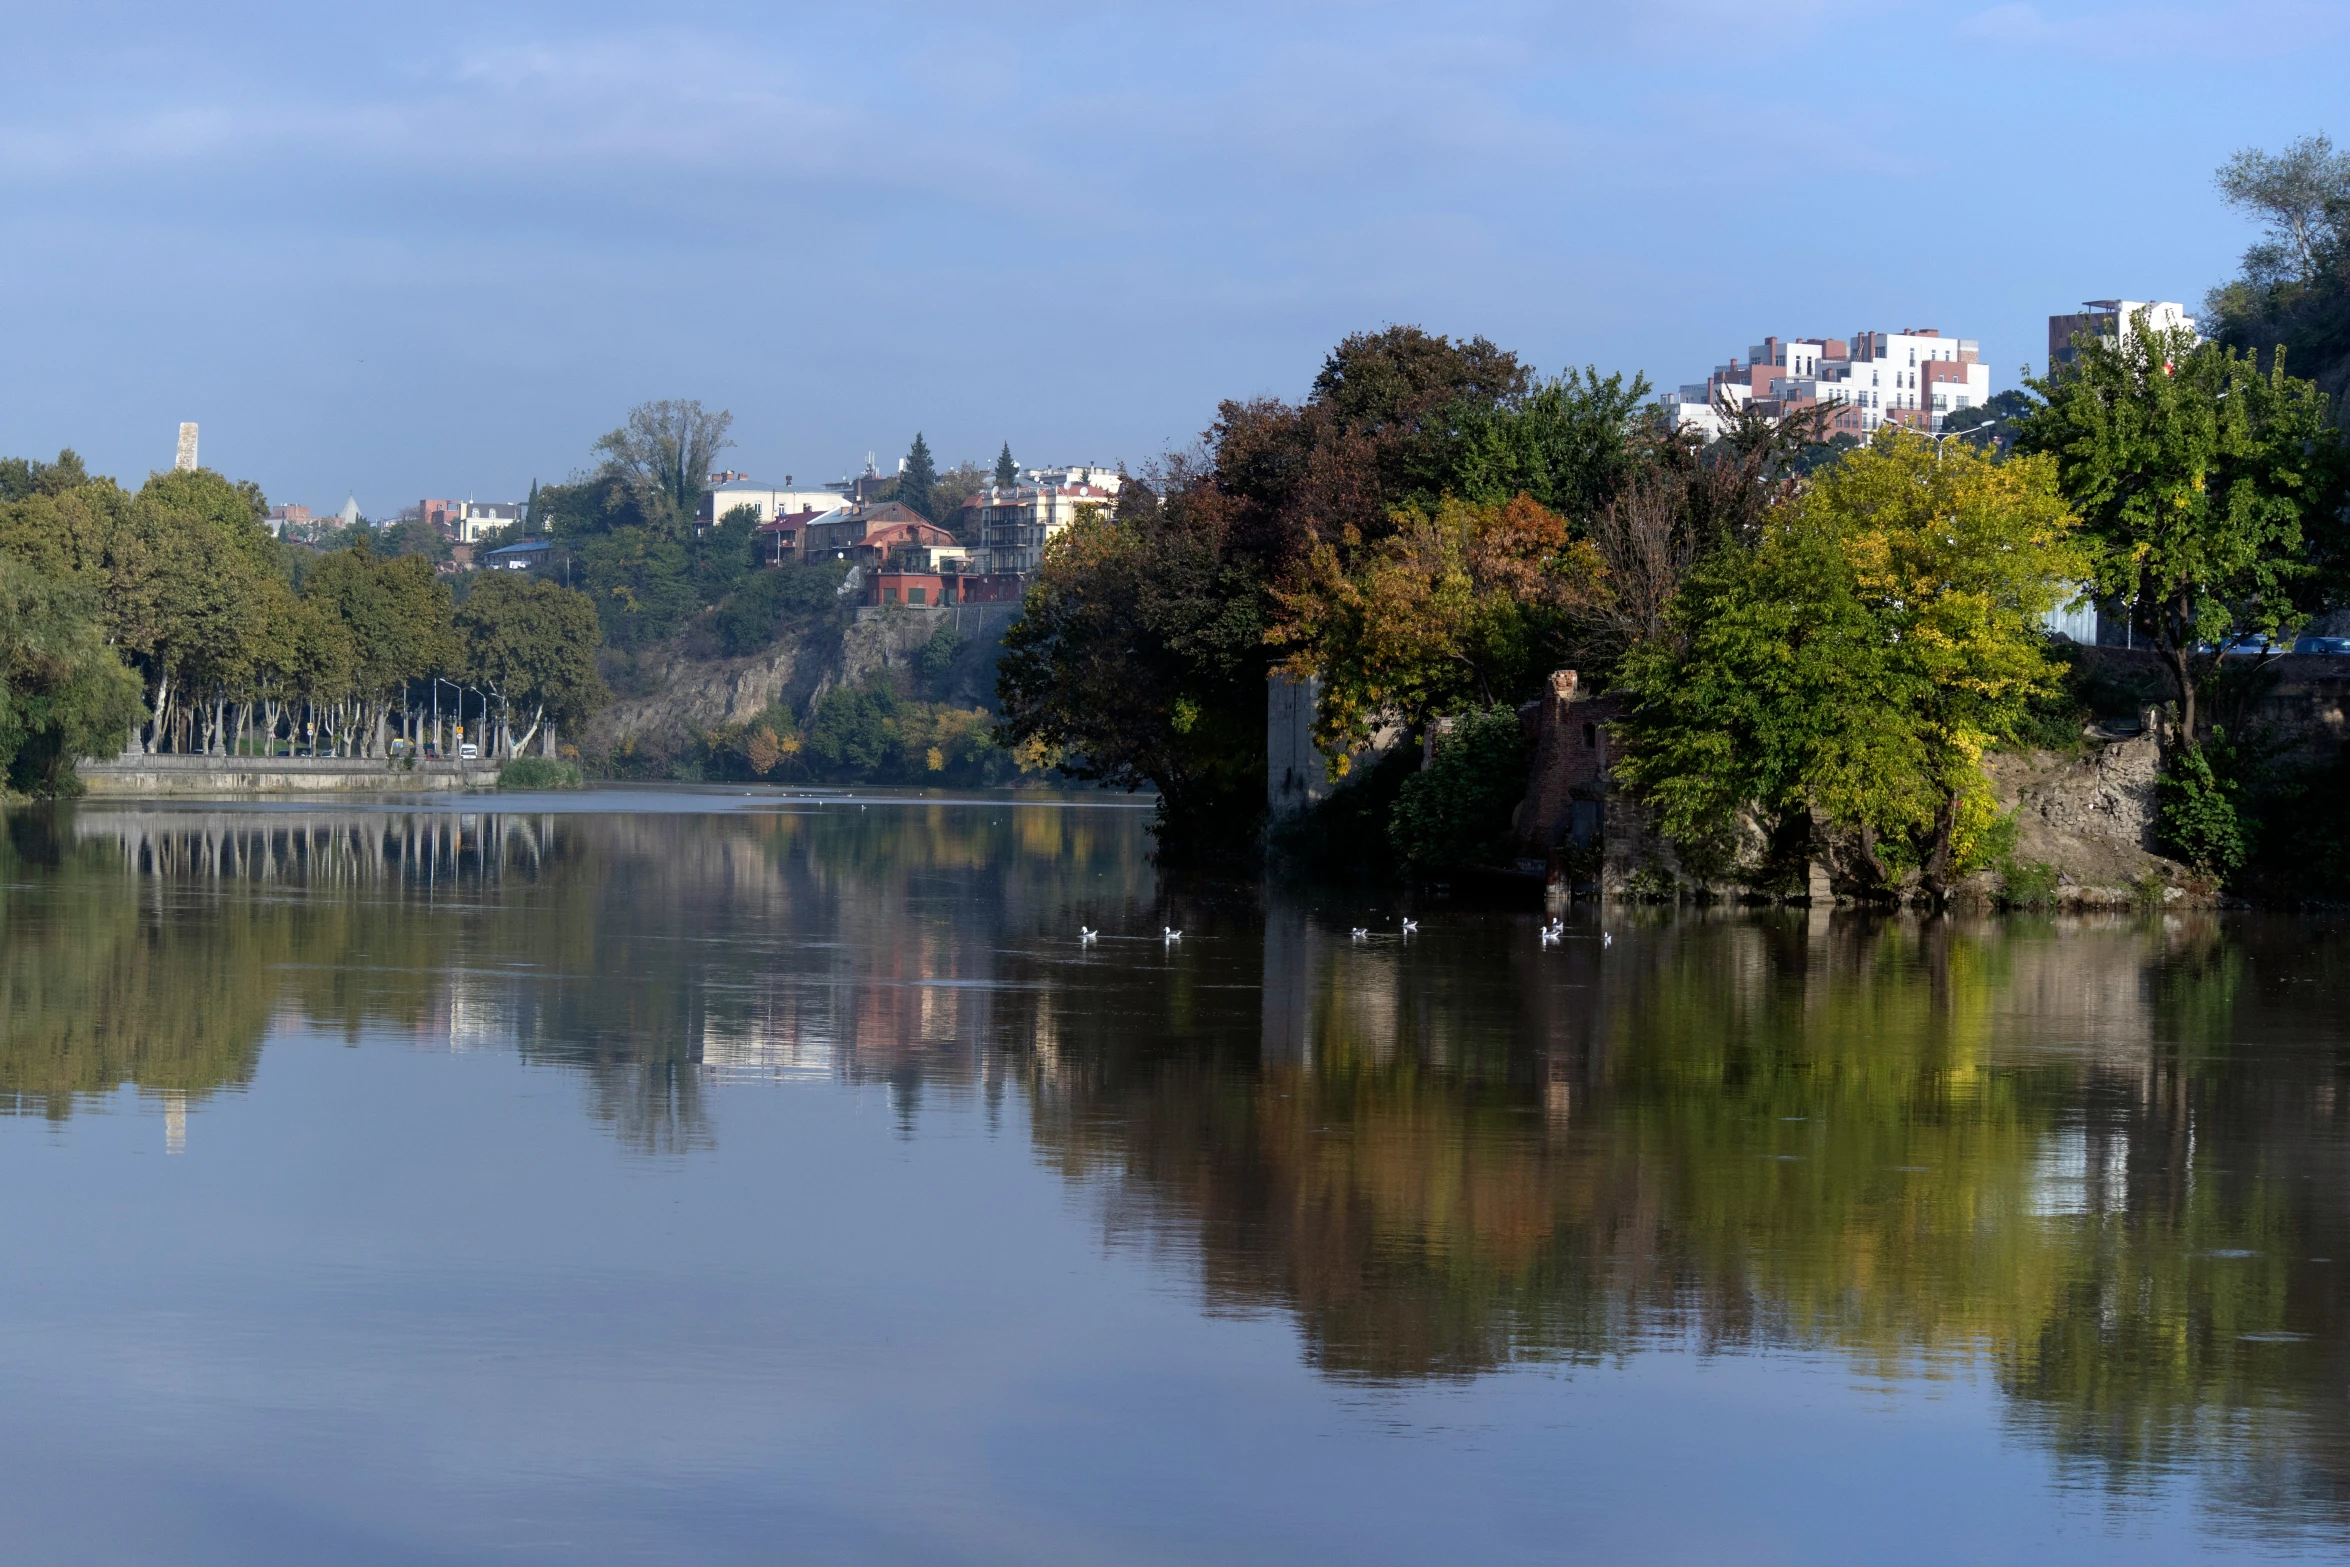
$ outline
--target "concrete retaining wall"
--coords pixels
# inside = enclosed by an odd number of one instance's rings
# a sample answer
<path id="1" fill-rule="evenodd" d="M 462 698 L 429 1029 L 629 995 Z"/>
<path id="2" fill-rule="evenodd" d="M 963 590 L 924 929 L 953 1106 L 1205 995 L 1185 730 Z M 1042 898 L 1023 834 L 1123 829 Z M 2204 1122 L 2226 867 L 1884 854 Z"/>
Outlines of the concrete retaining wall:
<path id="1" fill-rule="evenodd" d="M 90 796 L 175 794 L 190 795 L 363 791 L 380 792 L 418 792 L 495 787 L 500 767 L 496 763 L 418 760 L 413 769 L 381 759 L 156 755 L 80 763 L 76 772 Z"/>

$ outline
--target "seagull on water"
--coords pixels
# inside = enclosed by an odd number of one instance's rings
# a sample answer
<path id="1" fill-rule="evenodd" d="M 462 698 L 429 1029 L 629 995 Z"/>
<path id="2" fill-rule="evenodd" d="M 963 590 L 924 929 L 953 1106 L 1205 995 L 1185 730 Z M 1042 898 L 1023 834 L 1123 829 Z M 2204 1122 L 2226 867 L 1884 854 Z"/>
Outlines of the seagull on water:
<path id="1" fill-rule="evenodd" d="M 1369 933 L 1366 927 L 1354 927 L 1349 931 L 1353 940 L 1366 940 Z"/>
<path id="2" fill-rule="evenodd" d="M 1098 938 L 1098 931 L 1081 925 L 1080 930 L 1081 945 L 1090 945 Z"/>
<path id="3" fill-rule="evenodd" d="M 1612 946 L 1612 933 L 1607 933 L 1603 932 L 1602 940 L 1603 948 Z"/>
<path id="4" fill-rule="evenodd" d="M 1170 944 L 1180 942 L 1183 936 L 1183 931 L 1170 927 L 1163 927 L 1163 940 Z"/>
<path id="5" fill-rule="evenodd" d="M 1417 934 L 1419 927 L 1417 920 L 1406 918 L 1401 921 L 1401 933 L 1405 935 Z"/>

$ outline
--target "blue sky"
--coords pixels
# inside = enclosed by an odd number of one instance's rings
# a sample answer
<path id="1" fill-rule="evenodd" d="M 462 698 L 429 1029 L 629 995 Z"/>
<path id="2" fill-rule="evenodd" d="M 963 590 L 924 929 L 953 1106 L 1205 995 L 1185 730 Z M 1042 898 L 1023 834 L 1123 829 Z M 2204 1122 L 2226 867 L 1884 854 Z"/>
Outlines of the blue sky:
<path id="1" fill-rule="evenodd" d="M 1444 6 L 1367 4 L 1003 5 L 29 5 L 18 3 L 0 57 L 0 453 L 46 454 L 67 443 L 130 483 L 168 461 L 178 420 L 201 421 L 206 465 L 260 481 L 273 499 L 387 512 L 424 494 L 503 499 L 586 464 L 592 439 L 646 397 L 695 397 L 736 414 L 734 465 L 762 476 L 832 477 L 925 431 L 940 460 L 1138 461 L 1203 429 L 1220 397 L 1298 393 L 1345 332 L 1395 321 L 1493 337 L 1546 371 L 1587 362 L 1678 384 L 1763 336 L 1928 326 L 1980 339 L 1999 386 L 2045 352 L 2045 315 L 2092 296 L 2201 299 L 2252 235 L 2213 195 L 2209 172 L 2232 150 L 2329 128 L 2350 43 L 2350 5 L 2249 0 L 2229 6 L 1843 3 Z"/>

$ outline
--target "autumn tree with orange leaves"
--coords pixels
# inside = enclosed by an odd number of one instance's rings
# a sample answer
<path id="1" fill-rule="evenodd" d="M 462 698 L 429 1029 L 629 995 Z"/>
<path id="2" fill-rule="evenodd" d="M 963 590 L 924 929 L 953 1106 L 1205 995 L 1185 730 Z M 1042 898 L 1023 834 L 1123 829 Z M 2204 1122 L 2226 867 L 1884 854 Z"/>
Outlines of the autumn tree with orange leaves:
<path id="1" fill-rule="evenodd" d="M 1447 497 L 1433 511 L 1399 510 L 1387 535 L 1366 549 L 1352 529 L 1337 543 L 1317 543 L 1294 582 L 1272 591 L 1279 613 L 1266 640 L 1287 653 L 1281 669 L 1295 677 L 1319 676 L 1316 739 L 1341 758 L 1362 749 L 1389 722 L 1418 733 L 1441 715 L 1515 699 L 1567 654 L 1576 626 L 1600 596 L 1605 571 L 1591 544 L 1571 538 L 1566 519 L 1522 495 L 1506 502 L 1478 504 Z"/>

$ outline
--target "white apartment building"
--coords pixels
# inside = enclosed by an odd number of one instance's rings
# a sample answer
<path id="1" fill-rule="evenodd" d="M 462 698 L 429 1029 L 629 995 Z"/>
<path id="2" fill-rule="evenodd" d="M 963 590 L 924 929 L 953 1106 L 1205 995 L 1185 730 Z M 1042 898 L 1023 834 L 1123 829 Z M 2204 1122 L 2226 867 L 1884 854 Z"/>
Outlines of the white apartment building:
<path id="1" fill-rule="evenodd" d="M 1686 384 L 1663 400 L 1676 428 L 1698 428 L 1709 440 L 1723 432 L 1721 404 L 1735 410 L 1753 406 L 1771 417 L 1821 405 L 1834 409 L 1824 432 L 1864 436 L 1887 424 L 1938 432 L 1949 414 L 1981 405 L 1990 398 L 1989 368 L 1981 362 L 1977 340 L 1944 337 L 1932 327 L 1893 332 L 1863 331 L 1848 339 L 1767 339 L 1751 348 L 1746 362 L 1733 358 L 1700 383 Z"/>
<path id="2" fill-rule="evenodd" d="M 760 524 L 773 522 L 779 517 L 809 511 L 828 512 L 842 505 L 840 491 L 821 485 L 797 488 L 789 474 L 781 486 L 768 485 L 739 475 L 708 486 L 701 496 L 697 517 L 699 526 L 711 525 L 739 506 L 752 506 Z"/>
<path id="3" fill-rule="evenodd" d="M 2184 330 L 2199 337 L 2197 325 L 2179 302 L 2112 300 L 2086 300 L 2081 311 L 2049 316 L 2049 367 L 2073 362 L 2078 355 L 2071 339 L 2080 334 L 2117 339 L 2125 344 L 2135 333 L 2142 319 L 2147 329 L 2158 332 Z"/>

